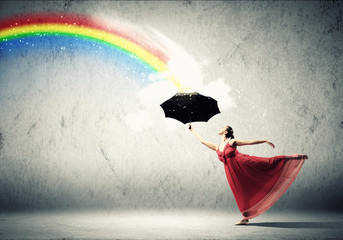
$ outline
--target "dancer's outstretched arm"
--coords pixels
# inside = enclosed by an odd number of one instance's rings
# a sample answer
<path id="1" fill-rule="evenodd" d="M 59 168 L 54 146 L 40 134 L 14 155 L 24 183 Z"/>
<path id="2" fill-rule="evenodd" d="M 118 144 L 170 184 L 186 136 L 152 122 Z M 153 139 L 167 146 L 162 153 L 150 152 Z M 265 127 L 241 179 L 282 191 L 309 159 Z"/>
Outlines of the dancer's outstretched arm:
<path id="1" fill-rule="evenodd" d="M 189 126 L 189 130 L 193 132 L 193 134 L 197 137 L 200 142 L 209 148 L 215 151 L 216 151 L 217 147 L 217 144 L 212 143 L 206 140 L 201 136 L 199 134 L 190 124 Z"/>
<path id="2" fill-rule="evenodd" d="M 237 146 L 252 145 L 264 143 L 266 143 L 272 147 L 275 148 L 275 145 L 272 143 L 266 140 L 243 140 L 235 139 L 233 140 L 234 142 Z"/>

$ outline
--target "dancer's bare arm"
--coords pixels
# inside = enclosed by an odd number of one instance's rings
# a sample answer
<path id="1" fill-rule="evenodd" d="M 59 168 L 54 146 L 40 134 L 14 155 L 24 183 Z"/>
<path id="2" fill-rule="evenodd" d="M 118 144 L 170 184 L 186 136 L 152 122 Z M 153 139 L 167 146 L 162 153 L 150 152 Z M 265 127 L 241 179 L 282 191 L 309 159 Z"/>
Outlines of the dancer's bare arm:
<path id="1" fill-rule="evenodd" d="M 264 143 L 266 143 L 272 147 L 275 148 L 275 145 L 272 143 L 266 140 L 243 140 L 236 139 L 232 140 L 235 141 L 232 143 L 238 145 L 236 146 L 252 145 Z"/>
<path id="2" fill-rule="evenodd" d="M 212 143 L 206 140 L 201 136 L 199 134 L 193 127 L 192 128 L 190 124 L 189 126 L 189 130 L 193 132 L 193 133 L 200 142 L 209 148 L 215 151 L 216 151 L 217 147 L 217 144 Z"/>

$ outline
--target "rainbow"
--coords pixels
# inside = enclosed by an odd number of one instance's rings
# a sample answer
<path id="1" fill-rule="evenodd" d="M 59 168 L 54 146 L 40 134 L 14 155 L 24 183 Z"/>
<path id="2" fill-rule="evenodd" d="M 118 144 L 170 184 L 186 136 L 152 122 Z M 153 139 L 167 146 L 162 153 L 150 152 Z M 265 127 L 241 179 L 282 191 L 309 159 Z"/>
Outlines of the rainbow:
<path id="1" fill-rule="evenodd" d="M 80 14 L 52 13 L 37 13 L 35 14 L 23 15 L 5 18 L 0 20 L 0 43 L 9 42 L 16 39 L 29 37 L 60 36 L 74 38 L 82 38 L 91 41 L 111 46 L 133 57 L 147 66 L 154 72 L 160 73 L 165 79 L 171 81 L 181 93 L 184 89 L 180 82 L 170 73 L 168 66 L 169 57 L 164 52 L 148 39 L 143 36 L 139 35 L 131 30 L 119 25 L 113 26 L 114 25 L 105 24 L 98 19 Z"/>

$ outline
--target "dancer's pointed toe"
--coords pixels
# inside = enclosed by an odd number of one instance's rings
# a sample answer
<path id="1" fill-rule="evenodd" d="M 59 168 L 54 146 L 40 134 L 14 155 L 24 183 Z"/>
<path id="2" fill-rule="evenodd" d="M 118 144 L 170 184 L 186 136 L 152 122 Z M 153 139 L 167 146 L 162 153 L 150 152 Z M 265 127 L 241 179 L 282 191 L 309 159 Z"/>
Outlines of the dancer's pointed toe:
<path id="1" fill-rule="evenodd" d="M 249 220 L 247 219 L 242 219 L 242 220 L 234 224 L 237 225 L 248 225 L 249 224 Z"/>

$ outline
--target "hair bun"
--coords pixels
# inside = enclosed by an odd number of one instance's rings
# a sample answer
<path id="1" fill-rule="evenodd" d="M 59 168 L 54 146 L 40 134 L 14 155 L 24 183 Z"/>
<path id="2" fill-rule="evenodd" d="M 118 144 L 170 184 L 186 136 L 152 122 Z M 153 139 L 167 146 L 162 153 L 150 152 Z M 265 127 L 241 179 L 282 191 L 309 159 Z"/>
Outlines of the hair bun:
<path id="1" fill-rule="evenodd" d="M 228 126 L 227 130 L 227 134 L 225 136 L 226 138 L 230 138 L 233 139 L 234 137 L 233 133 L 235 132 L 233 131 L 232 127 Z"/>

